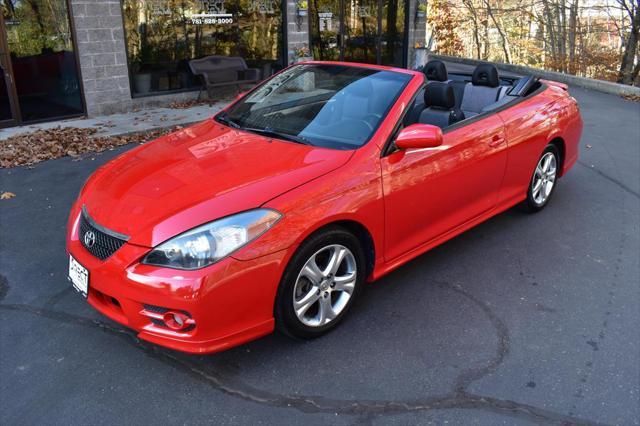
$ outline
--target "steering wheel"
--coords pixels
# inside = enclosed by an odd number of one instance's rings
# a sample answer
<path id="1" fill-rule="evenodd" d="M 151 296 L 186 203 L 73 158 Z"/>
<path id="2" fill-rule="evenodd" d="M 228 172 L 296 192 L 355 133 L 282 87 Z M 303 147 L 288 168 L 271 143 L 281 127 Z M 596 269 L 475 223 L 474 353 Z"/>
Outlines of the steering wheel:
<path id="1" fill-rule="evenodd" d="M 374 131 L 374 123 L 376 123 L 381 119 L 382 115 L 380 114 L 373 113 L 369 113 L 364 116 L 362 120 L 364 124 L 366 124 L 370 131 Z"/>

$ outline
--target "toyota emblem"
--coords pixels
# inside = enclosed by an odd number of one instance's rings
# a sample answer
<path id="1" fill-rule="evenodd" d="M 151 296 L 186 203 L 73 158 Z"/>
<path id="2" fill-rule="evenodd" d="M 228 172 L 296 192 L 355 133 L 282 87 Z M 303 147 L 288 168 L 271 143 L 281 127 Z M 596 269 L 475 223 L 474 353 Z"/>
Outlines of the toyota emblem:
<path id="1" fill-rule="evenodd" d="M 90 248 L 93 247 L 96 241 L 96 236 L 94 232 L 93 231 L 89 231 L 84 234 L 84 235 L 83 239 L 86 246 L 86 247 Z"/>

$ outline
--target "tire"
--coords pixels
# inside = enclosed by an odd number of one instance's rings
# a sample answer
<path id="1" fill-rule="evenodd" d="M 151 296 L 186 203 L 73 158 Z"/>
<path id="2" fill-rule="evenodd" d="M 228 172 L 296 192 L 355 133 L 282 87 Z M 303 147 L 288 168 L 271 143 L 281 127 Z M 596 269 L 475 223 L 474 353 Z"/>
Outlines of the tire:
<path id="1" fill-rule="evenodd" d="M 549 202 L 554 192 L 557 185 L 558 173 L 560 165 L 560 156 L 557 147 L 552 144 L 548 144 L 545 148 L 538 161 L 527 190 L 527 197 L 524 206 L 526 210 L 532 213 L 541 211 Z"/>
<path id="2" fill-rule="evenodd" d="M 274 308 L 274 314 L 278 330 L 290 337 L 308 339 L 318 337 L 325 334 L 337 326 L 343 319 L 359 294 L 365 279 L 365 255 L 359 240 L 352 234 L 342 227 L 334 226 L 314 234 L 302 243 L 288 264 L 279 285 Z M 337 266 L 330 268 L 329 261 L 339 260 Z"/>

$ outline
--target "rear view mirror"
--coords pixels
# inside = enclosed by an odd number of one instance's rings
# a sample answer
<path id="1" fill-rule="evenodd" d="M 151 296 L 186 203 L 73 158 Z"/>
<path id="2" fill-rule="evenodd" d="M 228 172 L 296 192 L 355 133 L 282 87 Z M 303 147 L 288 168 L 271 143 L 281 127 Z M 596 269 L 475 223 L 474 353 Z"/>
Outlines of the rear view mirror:
<path id="1" fill-rule="evenodd" d="M 400 149 L 408 149 L 433 148 L 442 145 L 443 141 L 443 137 L 442 130 L 436 126 L 425 124 L 413 124 L 400 131 L 395 141 L 395 145 Z"/>

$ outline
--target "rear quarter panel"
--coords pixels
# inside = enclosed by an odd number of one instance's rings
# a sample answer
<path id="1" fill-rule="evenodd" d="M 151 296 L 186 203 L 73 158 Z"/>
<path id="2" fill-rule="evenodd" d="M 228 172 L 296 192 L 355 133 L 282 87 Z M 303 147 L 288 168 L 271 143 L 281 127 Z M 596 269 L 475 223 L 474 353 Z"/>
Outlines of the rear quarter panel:
<path id="1" fill-rule="evenodd" d="M 533 172 L 540 156 L 546 145 L 554 139 L 559 138 L 563 141 L 564 149 L 564 159 L 561 171 L 561 176 L 576 162 L 578 155 L 578 145 L 582 130 L 582 123 L 576 101 L 569 95 L 565 88 L 547 83 L 540 92 L 517 104 L 498 113 L 505 125 L 505 130 L 508 143 L 508 157 L 506 173 L 500 195 L 500 203 L 514 203 L 524 199 Z"/>

